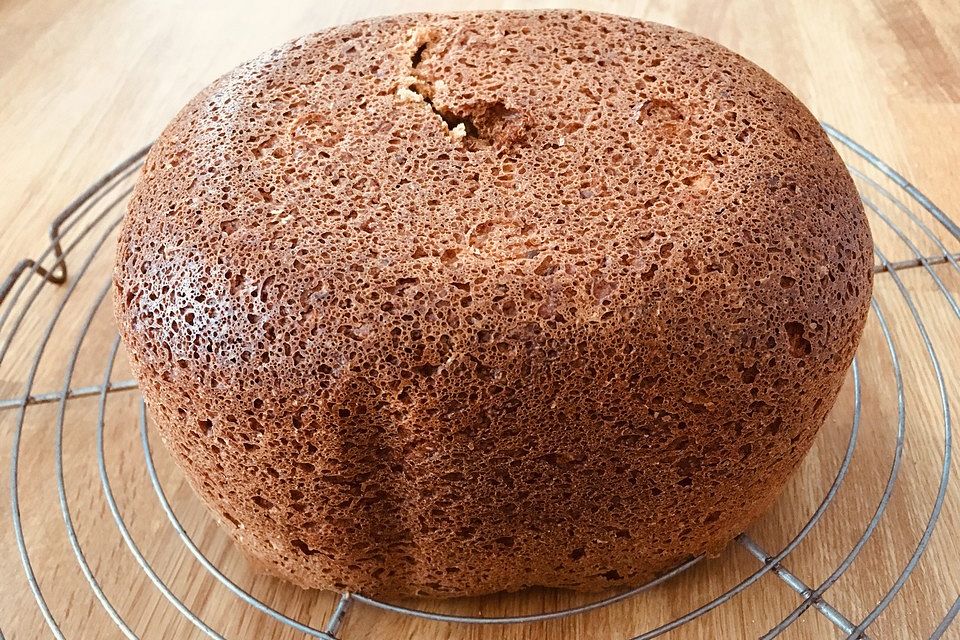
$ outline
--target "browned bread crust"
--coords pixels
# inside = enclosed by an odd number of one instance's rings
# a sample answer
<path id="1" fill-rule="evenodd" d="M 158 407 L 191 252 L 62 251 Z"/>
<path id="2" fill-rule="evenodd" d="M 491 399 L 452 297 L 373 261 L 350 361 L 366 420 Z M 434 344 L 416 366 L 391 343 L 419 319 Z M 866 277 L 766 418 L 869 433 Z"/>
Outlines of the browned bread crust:
<path id="1" fill-rule="evenodd" d="M 116 320 L 156 425 L 188 478 L 244 550 L 272 571 L 302 586 L 357 590 L 370 595 L 464 595 L 542 585 L 592 589 L 639 583 L 691 556 L 715 552 L 771 504 L 807 450 L 833 403 L 859 339 L 871 292 L 871 239 L 855 187 L 816 120 L 785 88 L 758 67 L 713 42 L 664 26 L 609 15 L 549 11 L 400 16 L 356 23 L 295 40 L 228 73 L 187 104 L 149 153 L 121 232 L 115 272 Z"/>

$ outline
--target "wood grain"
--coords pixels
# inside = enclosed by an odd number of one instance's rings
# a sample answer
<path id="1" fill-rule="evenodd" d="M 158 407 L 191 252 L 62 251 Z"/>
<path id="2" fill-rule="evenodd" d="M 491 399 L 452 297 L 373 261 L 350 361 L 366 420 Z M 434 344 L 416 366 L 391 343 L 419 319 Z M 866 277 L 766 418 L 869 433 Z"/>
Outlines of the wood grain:
<path id="1" fill-rule="evenodd" d="M 4 276 L 21 257 L 37 255 L 46 245 L 46 227 L 56 212 L 110 167 L 153 138 L 186 100 L 213 78 L 271 46 L 305 32 L 376 14 L 465 8 L 459 2 L 353 2 L 339 8 L 305 0 L 282 3 L 216 0 L 208 2 L 0 0 L 0 271 Z M 960 149 L 960 11 L 951 0 L 858 0 L 844 2 L 652 1 L 555 3 L 657 20 L 711 37 L 760 64 L 791 88 L 815 113 L 872 150 L 921 188 L 943 210 L 960 220 Z M 24 409 L 18 480 L 23 529 L 39 583 L 66 638 L 122 638 L 91 590 L 70 548 L 55 482 L 57 426 L 63 424 L 65 499 L 89 566 L 118 614 L 142 638 L 200 638 L 204 635 L 166 600 L 133 558 L 113 521 L 97 467 L 97 397 L 66 402 L 62 417 L 57 402 Z M 937 493 L 944 448 L 944 419 L 937 378 L 913 312 L 918 314 L 936 351 L 952 413 L 960 417 L 960 322 L 943 291 L 960 300 L 960 271 L 947 264 L 933 267 L 903 270 L 897 274 L 913 305 L 912 310 L 892 274 L 878 274 L 875 298 L 899 358 L 906 412 L 903 454 L 893 491 L 878 526 L 852 566 L 826 594 L 828 602 L 857 622 L 886 594 L 919 542 Z M 104 406 L 104 463 L 117 506 L 147 564 L 192 611 L 227 638 L 304 638 L 239 601 L 188 553 L 161 509 L 148 477 L 138 432 L 138 395 L 119 391 Z M 516 640 L 628 638 L 704 604 L 755 571 L 760 564 L 737 544 L 722 554 L 641 597 L 574 618 L 506 628 L 456 625 L 416 620 L 355 604 L 347 613 L 341 638 Z M 808 538 L 783 563 L 810 586 L 825 580 L 855 544 L 876 511 L 894 459 L 898 420 L 895 369 L 878 314 L 873 313 L 859 353 L 862 411 L 859 436 L 846 479 Z M 0 400 L 20 395 L 42 336 L 71 283 L 75 284 L 36 369 L 33 392 L 101 383 L 114 337 L 108 304 L 93 304 L 109 275 L 113 239 L 103 224 L 77 244 L 76 257 L 89 253 L 103 234 L 104 245 L 78 280 L 80 260 L 69 260 L 73 277 L 66 287 L 43 287 L 0 365 Z M 914 574 L 870 631 L 871 638 L 927 638 L 960 593 L 960 478 L 947 489 L 938 526 Z M 183 526 L 205 555 L 240 587 L 300 622 L 321 627 L 337 601 L 333 594 L 306 592 L 254 573 L 217 528 L 164 453 L 156 449 L 158 477 Z M 783 547 L 807 521 L 833 482 L 850 437 L 854 393 L 851 379 L 810 455 L 776 507 L 748 531 L 769 552 Z M 801 602 L 798 595 L 769 573 L 740 596 L 664 636 L 672 638 L 747 638 L 760 636 Z M 10 501 L 0 499 L 0 630 L 11 640 L 49 636 L 26 580 L 14 542 Z M 441 611 L 491 615 L 530 612 L 587 601 L 589 597 L 562 592 L 535 591 L 430 605 Z M 929 255 L 943 250 L 906 216 L 864 185 L 865 192 Z M 20 409 L 0 409 L 0 453 L 4 497 L 10 493 L 8 463 Z M 825 617 L 809 609 L 781 638 L 842 637 Z M 913 253 L 876 214 L 871 218 L 877 245 L 891 261 L 912 258 Z M 65 370 L 89 313 L 93 316 L 71 379 L 65 381 Z M 960 242 L 926 216 L 922 218 L 950 251 L 960 251 Z M 536 3 L 474 2 L 470 8 L 530 8 Z M 130 379 L 124 356 L 120 352 L 111 379 Z M 10 324 L 0 329 L 0 345 L 10 334 Z M 960 638 L 960 622 L 945 637 Z M 867 166 L 846 152 L 854 166 Z"/>

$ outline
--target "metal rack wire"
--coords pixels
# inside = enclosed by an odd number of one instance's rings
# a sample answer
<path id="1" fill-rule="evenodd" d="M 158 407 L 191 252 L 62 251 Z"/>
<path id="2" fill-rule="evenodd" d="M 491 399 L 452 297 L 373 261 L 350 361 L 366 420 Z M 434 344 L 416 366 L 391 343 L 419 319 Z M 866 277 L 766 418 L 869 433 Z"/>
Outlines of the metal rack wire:
<path id="1" fill-rule="evenodd" d="M 81 544 L 65 478 L 64 430 L 70 428 L 66 408 L 71 400 L 87 397 L 97 398 L 96 459 L 101 488 L 111 516 L 100 525 L 115 528 L 133 559 L 156 589 L 197 629 L 210 638 L 224 637 L 179 597 L 147 560 L 116 499 L 107 459 L 106 415 L 109 399 L 119 393 L 136 394 L 136 381 L 113 379 L 119 344 L 115 331 L 98 385 L 74 386 L 77 360 L 94 324 L 105 321 L 98 315 L 110 289 L 110 276 L 97 261 L 120 221 L 134 178 L 148 149 L 142 149 L 113 169 L 68 206 L 51 224 L 49 247 L 35 259 L 22 260 L 0 286 L 0 367 L 27 322 L 44 327 L 15 397 L 0 399 L 0 410 L 14 412 L 10 468 L 10 502 L 14 537 L 27 583 L 53 637 L 76 636 L 79 632 L 61 627 L 35 574 L 21 515 L 23 432 L 28 406 L 57 403 L 54 430 L 54 459 L 58 506 L 73 555 L 92 595 L 126 638 L 138 638 L 137 632 L 108 597 Z M 891 280 L 907 309 L 923 344 L 923 354 L 937 383 L 931 391 L 940 409 L 942 452 L 935 498 L 910 557 L 886 587 L 885 593 L 866 614 L 851 618 L 829 603 L 826 594 L 848 572 L 883 520 L 903 467 L 907 422 L 903 365 L 905 356 L 898 347 L 894 329 L 882 304 L 875 298 L 871 307 L 888 353 L 895 390 L 897 424 L 880 425 L 894 442 L 892 459 L 882 491 L 868 521 L 848 523 L 861 534 L 828 576 L 811 585 L 785 567 L 790 554 L 805 540 L 831 506 L 848 473 L 861 433 L 863 386 L 861 364 L 855 359 L 852 369 L 852 416 L 846 448 L 829 487 L 807 521 L 777 551 L 770 551 L 746 533 L 735 540 L 756 562 L 755 568 L 738 583 L 674 619 L 633 635 L 633 640 L 643 640 L 663 635 L 721 606 L 756 584 L 765 575 L 775 575 L 798 595 L 797 607 L 780 620 L 770 620 L 765 638 L 777 637 L 811 608 L 820 613 L 846 638 L 866 638 L 869 628 L 891 604 L 914 573 L 935 532 L 949 487 L 952 447 L 951 390 L 945 381 L 944 367 L 914 293 L 900 274 L 907 269 L 923 269 L 945 301 L 954 321 L 960 322 L 960 305 L 934 266 L 947 265 L 960 276 L 960 254 L 950 249 L 935 229 L 948 232 L 946 237 L 960 242 L 960 227 L 900 175 L 860 145 L 825 123 L 825 130 L 852 161 L 849 165 L 875 230 L 886 229 L 899 241 L 896 251 L 908 251 L 906 259 L 888 260 L 889 249 L 878 241 L 874 271 Z M 448 624 L 504 625 L 537 622 L 573 616 L 635 598 L 688 569 L 700 559 L 691 560 L 646 585 L 578 606 L 526 615 L 491 617 L 446 614 L 430 608 L 429 601 L 415 608 L 377 600 L 358 594 L 343 593 L 323 625 L 311 626 L 284 613 L 230 579 L 190 536 L 168 497 L 154 461 L 146 412 L 140 399 L 138 424 L 143 466 L 164 516 L 193 560 L 242 603 L 308 637 L 330 640 L 349 640 L 349 621 L 371 607 Z M 102 281 L 89 302 L 70 355 L 62 365 L 63 382 L 60 389 L 38 392 L 34 388 L 47 347 L 56 336 L 61 316 L 80 285 L 94 278 Z M 67 284 L 47 317 L 39 316 L 34 303 L 49 284 Z M 930 638 L 943 638 L 960 611 L 960 596 L 940 615 Z M 920 232 L 919 237 L 896 222 L 904 217 Z M 922 251 L 919 242 L 938 248 L 936 254 Z M 67 280 L 68 261 L 73 278 Z"/>

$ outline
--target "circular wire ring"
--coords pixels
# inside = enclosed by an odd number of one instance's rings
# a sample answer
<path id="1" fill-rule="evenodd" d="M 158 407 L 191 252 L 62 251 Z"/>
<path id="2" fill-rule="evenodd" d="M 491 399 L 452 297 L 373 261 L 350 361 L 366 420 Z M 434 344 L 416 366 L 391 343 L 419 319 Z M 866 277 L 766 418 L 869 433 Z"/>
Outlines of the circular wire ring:
<path id="1" fill-rule="evenodd" d="M 65 269 L 67 259 L 88 236 L 94 235 L 93 249 L 85 255 L 45 328 L 27 372 L 23 392 L 14 405 L 17 409 L 11 450 L 10 493 L 14 533 L 21 562 L 38 607 L 55 638 L 66 638 L 46 601 L 29 556 L 21 517 L 19 497 L 20 454 L 26 409 L 34 400 L 32 393 L 40 363 L 68 300 L 122 217 L 115 213 L 131 192 L 128 184 L 141 164 L 149 145 L 120 164 L 69 205 L 54 221 L 49 247 L 22 273 L 39 275 Z M 879 602 L 855 625 L 824 607 L 822 597 L 852 565 L 879 524 L 895 488 L 903 457 L 906 415 L 901 364 L 891 330 L 876 299 L 871 303 L 889 352 L 897 388 L 898 424 L 890 472 L 874 513 L 854 545 L 827 578 L 805 592 L 799 605 L 768 631 L 764 638 L 775 638 L 813 605 L 822 611 L 851 638 L 859 638 L 893 601 L 915 570 L 928 547 L 937 524 L 949 484 L 952 444 L 950 402 L 940 360 L 912 294 L 897 273 L 900 263 L 891 263 L 878 247 L 878 271 L 889 273 L 915 324 L 936 379 L 943 422 L 943 462 L 936 496 L 916 548 Z M 139 420 L 140 439 L 148 475 L 161 507 L 179 538 L 202 567 L 240 600 L 267 616 L 312 638 L 334 640 L 344 612 L 352 602 L 434 621 L 477 624 L 511 624 L 544 621 L 580 614 L 632 598 L 682 572 L 700 559 L 688 561 L 646 585 L 579 606 L 529 615 L 491 617 L 451 615 L 388 603 L 358 594 L 343 594 L 324 631 L 311 627 L 283 614 L 252 595 L 221 572 L 200 550 L 189 536 L 166 497 L 152 458 L 146 416 L 141 398 Z M 861 188 L 861 198 L 873 217 L 880 219 L 914 255 L 914 266 L 924 267 L 960 322 L 960 306 L 932 266 L 937 263 L 948 263 L 960 275 L 958 259 L 924 221 L 886 188 L 858 168 L 847 165 Z M 854 411 L 847 448 L 832 483 L 816 510 L 794 538 L 775 554 L 760 554 L 761 566 L 727 591 L 685 614 L 633 638 L 639 640 L 657 637 L 729 601 L 769 572 L 782 573 L 781 563 L 806 537 L 834 499 L 848 471 L 857 440 L 861 410 L 860 368 L 855 358 L 852 369 Z M 138 638 L 106 596 L 87 560 L 76 533 L 63 474 L 65 412 L 78 355 L 89 329 L 111 286 L 108 278 L 85 316 L 70 358 L 66 363 L 55 427 L 55 470 L 60 508 L 70 545 L 82 574 L 105 611 L 126 638 Z M 106 462 L 104 430 L 107 398 L 110 391 L 134 388 L 127 383 L 115 383 L 110 379 L 120 340 L 115 337 L 104 371 L 99 397 L 96 438 L 101 486 L 117 529 L 134 559 L 163 596 L 201 631 L 211 638 L 223 638 L 171 591 L 146 560 L 127 527 L 112 490 Z M 1 364 L 47 280 L 25 277 L 15 286 L 19 271 L 4 281 L 5 299 L 0 299 L 0 331 L 8 330 L 0 349 Z M 849 148 L 902 190 L 953 236 L 960 241 L 960 228 L 915 187 L 871 153 L 826 123 L 822 124 L 831 138 Z M 874 191 L 912 221 L 942 252 L 942 256 L 925 257 L 913 241 L 864 190 Z M 952 604 L 932 637 L 941 637 L 960 610 L 960 597 Z M 56 262 L 44 268 L 41 263 L 53 253 Z"/>

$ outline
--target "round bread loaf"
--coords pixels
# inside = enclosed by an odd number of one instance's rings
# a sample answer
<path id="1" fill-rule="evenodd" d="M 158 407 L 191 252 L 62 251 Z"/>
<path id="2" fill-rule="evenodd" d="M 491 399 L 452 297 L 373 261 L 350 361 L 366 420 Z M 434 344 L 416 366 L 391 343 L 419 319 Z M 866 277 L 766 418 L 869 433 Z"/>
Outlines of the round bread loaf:
<path id="1" fill-rule="evenodd" d="M 716 552 L 772 503 L 808 448 L 835 399 L 861 334 L 871 292 L 871 237 L 854 185 L 817 121 L 784 87 L 755 65 L 712 42 L 672 28 L 609 15 L 545 11 L 400 16 L 361 22 L 301 38 L 237 68 L 200 93 L 169 125 L 147 158 L 120 234 L 115 276 L 116 319 L 156 427 L 194 487 L 247 554 L 270 571 L 305 587 L 348 589 L 371 595 L 467 595 L 539 585 L 591 589 L 638 584 L 687 559 Z"/>

